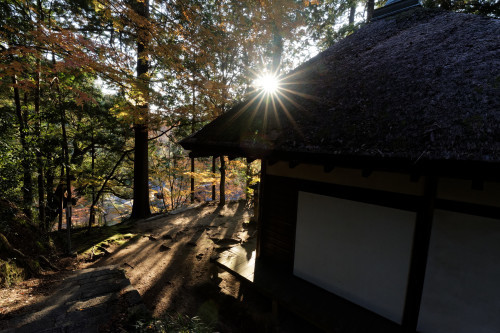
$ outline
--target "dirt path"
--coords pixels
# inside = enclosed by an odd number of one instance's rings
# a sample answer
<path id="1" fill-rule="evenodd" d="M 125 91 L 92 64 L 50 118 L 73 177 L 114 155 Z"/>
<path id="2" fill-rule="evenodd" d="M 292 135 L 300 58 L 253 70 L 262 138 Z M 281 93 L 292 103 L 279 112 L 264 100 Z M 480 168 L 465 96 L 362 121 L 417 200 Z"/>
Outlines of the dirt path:
<path id="1" fill-rule="evenodd" d="M 111 265 L 116 265 L 124 269 L 133 287 L 138 290 L 146 306 L 156 318 L 166 314 L 178 313 L 201 317 L 204 322 L 213 324 L 216 331 L 225 333 L 238 332 L 292 332 L 311 331 L 308 326 L 300 327 L 294 318 L 280 315 L 279 330 L 272 326 L 277 323 L 272 315 L 271 301 L 243 285 L 229 273 L 219 271 L 218 278 L 213 278 L 213 265 L 210 261 L 211 257 L 231 246 L 247 241 L 255 237 L 255 226 L 250 223 L 251 215 L 243 202 L 231 202 L 223 208 L 206 204 L 171 215 L 136 222 L 131 230 L 126 231 L 137 235 L 121 246 L 107 247 L 108 254 L 94 262 L 86 263 L 80 262 L 76 268 L 74 259 L 65 265 L 67 270 L 100 267 Z M 20 314 L 26 309 L 24 302 L 32 303 L 30 297 L 25 297 L 25 292 L 37 291 L 34 295 L 37 301 L 44 298 L 57 288 L 57 283 L 51 283 L 47 289 L 28 286 L 29 280 L 26 286 L 18 288 L 19 293 L 7 293 L 11 296 L 19 295 L 19 299 L 10 301 L 9 311 L 3 319 L 7 319 Z M 53 276 L 53 282 L 60 280 L 69 273 L 62 272 Z M 116 322 L 112 327 L 123 333 L 121 323 Z M 2 314 L 0 310 L 0 329 L 2 328 Z M 12 311 L 17 305 L 18 311 Z"/>
<path id="2" fill-rule="evenodd" d="M 231 246 L 246 241 L 251 237 L 255 237 L 255 228 L 247 228 L 251 217 L 243 202 L 231 202 L 223 208 L 213 205 L 204 205 L 169 216 L 138 222 L 129 232 L 137 234 L 135 238 L 120 247 L 108 249 L 111 254 L 92 264 L 84 264 L 79 268 L 118 265 L 124 269 L 133 286 L 139 291 L 145 304 L 156 317 L 169 312 L 176 312 L 200 316 L 206 321 L 219 323 L 219 328 L 225 331 L 241 331 L 222 323 L 221 316 L 230 309 L 223 308 L 225 302 L 235 302 L 241 287 L 239 281 L 227 273 L 220 273 L 218 281 L 213 281 L 210 276 L 213 269 L 210 257 Z M 232 320 L 243 314 L 228 313 Z"/>

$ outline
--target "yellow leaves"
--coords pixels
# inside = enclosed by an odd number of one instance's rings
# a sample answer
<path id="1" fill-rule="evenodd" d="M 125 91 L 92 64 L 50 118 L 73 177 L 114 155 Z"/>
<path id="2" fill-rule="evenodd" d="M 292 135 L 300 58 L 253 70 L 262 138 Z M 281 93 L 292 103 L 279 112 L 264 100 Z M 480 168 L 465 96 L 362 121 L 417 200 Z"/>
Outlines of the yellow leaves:
<path id="1" fill-rule="evenodd" d="M 148 121 L 149 117 L 147 108 L 143 107 L 147 105 L 147 101 L 139 95 L 133 94 L 133 91 L 129 91 L 126 96 L 126 101 L 121 102 L 123 103 L 116 104 L 109 110 L 116 118 L 122 122 L 127 123 L 133 123 L 137 124 L 141 123 L 145 123 Z"/>
<path id="2" fill-rule="evenodd" d="M 113 20 L 113 28 L 115 32 L 120 32 L 124 27 L 121 21 L 115 20 Z"/>
<path id="3" fill-rule="evenodd" d="M 126 123 L 131 123 L 133 122 L 133 118 L 132 116 L 133 112 L 131 106 L 124 103 L 122 104 L 115 104 L 110 110 L 111 113 L 119 120 Z"/>
<path id="4" fill-rule="evenodd" d="M 106 8 L 100 1 L 96 0 L 93 1 L 94 8 L 97 13 L 104 11 Z"/>
<path id="5" fill-rule="evenodd" d="M 98 0 L 94 0 L 93 3 L 95 11 L 100 14 L 105 18 L 107 19 L 111 19 L 112 18 L 112 14 L 111 9 L 109 3 L 104 3 Z M 104 23 L 101 23 L 102 26 L 104 26 Z"/>
<path id="6" fill-rule="evenodd" d="M 187 177 L 191 178 L 191 177 L 195 179 L 195 182 L 207 184 L 214 184 L 216 183 L 218 179 L 216 175 L 215 176 L 212 172 L 206 171 L 203 171 L 199 172 L 186 172 L 182 173 Z"/>
<path id="7" fill-rule="evenodd" d="M 321 4 L 319 2 L 319 0 L 303 0 L 304 5 L 307 7 L 310 5 L 317 5 Z"/>
<path id="8" fill-rule="evenodd" d="M 124 111 L 122 111 L 118 113 L 117 116 L 118 118 L 122 118 L 122 119 L 128 116 L 128 113 Z"/>
<path id="9" fill-rule="evenodd" d="M 182 13 L 183 15 L 188 22 L 191 22 L 191 19 L 189 13 L 185 10 L 183 8 Z"/>

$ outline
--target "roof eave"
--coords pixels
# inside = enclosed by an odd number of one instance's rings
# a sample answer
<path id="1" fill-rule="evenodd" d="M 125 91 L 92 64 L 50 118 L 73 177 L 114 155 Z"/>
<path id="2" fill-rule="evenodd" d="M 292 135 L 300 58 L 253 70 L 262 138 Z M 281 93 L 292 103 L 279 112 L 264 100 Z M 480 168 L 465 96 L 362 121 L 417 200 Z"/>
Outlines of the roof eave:
<path id="1" fill-rule="evenodd" d="M 366 155 L 339 154 L 275 150 L 258 147 L 242 147 L 230 144 L 223 144 L 201 145 L 184 141 L 180 143 L 186 150 L 190 150 L 190 157 L 227 156 L 231 158 L 243 157 L 250 160 L 265 159 L 272 163 L 283 161 L 289 163 L 291 167 L 301 164 L 312 164 L 324 166 L 325 170 L 330 170 L 336 167 L 345 167 L 361 169 L 369 171 L 383 171 L 409 173 L 416 176 L 431 175 L 481 180 L 500 181 L 500 162 L 489 162 L 473 160 L 435 159 L 428 159 L 424 158 L 416 160 L 402 157 L 390 157 Z"/>

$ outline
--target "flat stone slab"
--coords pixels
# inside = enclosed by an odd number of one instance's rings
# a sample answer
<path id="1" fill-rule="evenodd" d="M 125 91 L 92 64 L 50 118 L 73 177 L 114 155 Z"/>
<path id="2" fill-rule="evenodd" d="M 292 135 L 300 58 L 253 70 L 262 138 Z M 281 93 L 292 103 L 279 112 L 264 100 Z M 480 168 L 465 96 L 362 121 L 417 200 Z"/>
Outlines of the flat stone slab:
<path id="1" fill-rule="evenodd" d="M 106 324 L 111 319 L 121 310 L 132 309 L 147 312 L 139 293 L 135 290 L 126 276 L 124 271 L 116 266 L 107 266 L 96 268 L 91 268 L 78 271 L 73 275 L 65 279 L 56 292 L 39 303 L 34 305 L 32 313 L 11 319 L 8 323 L 9 329 L 0 331 L 0 333 L 22 333 L 41 332 L 45 333 L 60 332 L 86 332 L 90 333 L 99 332 L 99 327 Z"/>

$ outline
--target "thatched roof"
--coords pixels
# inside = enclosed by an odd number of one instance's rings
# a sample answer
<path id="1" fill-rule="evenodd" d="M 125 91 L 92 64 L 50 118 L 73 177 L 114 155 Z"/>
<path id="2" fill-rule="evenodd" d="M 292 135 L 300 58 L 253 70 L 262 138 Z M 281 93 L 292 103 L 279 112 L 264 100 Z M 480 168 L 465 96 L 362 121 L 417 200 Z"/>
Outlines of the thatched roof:
<path id="1" fill-rule="evenodd" d="M 255 92 L 244 101 L 180 143 L 196 156 L 218 154 L 253 157 L 280 157 L 291 159 L 310 157 L 339 161 L 349 159 L 399 160 L 414 163 L 418 161 L 460 161 L 500 163 L 500 20 L 485 17 L 418 8 L 367 24 L 358 31 L 287 74 L 279 98 L 281 102 L 260 96 Z"/>

